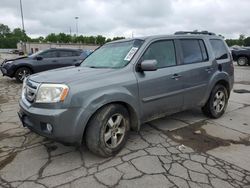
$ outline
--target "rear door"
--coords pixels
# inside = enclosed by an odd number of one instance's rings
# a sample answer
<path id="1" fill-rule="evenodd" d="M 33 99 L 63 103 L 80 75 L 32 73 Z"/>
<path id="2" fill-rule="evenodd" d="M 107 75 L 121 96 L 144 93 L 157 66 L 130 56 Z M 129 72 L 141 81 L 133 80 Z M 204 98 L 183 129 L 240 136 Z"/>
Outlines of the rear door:
<path id="1" fill-rule="evenodd" d="M 136 76 L 138 81 L 139 95 L 142 112 L 142 121 L 146 121 L 157 118 L 166 114 L 170 114 L 176 112 L 180 110 L 183 104 L 182 81 L 181 77 L 178 76 L 182 70 L 178 69 L 177 62 L 174 40 L 159 40 L 161 41 L 156 41 L 150 44 L 138 62 L 140 63 L 144 60 L 157 60 L 158 64 L 157 67 L 159 68 L 155 71 L 136 72 Z"/>
<path id="2" fill-rule="evenodd" d="M 80 51 L 78 54 L 77 51 L 71 50 L 60 50 L 58 51 L 59 53 L 58 66 L 60 67 L 71 66 L 75 65 L 78 61 L 79 63 L 80 57 Z"/>
<path id="3" fill-rule="evenodd" d="M 178 42 L 181 53 L 181 67 L 183 71 L 183 88 L 185 93 L 184 96 L 184 101 L 183 110 L 192 107 L 199 105 L 206 94 L 209 81 L 215 70 L 212 63 L 209 59 L 204 39 L 179 39 Z"/>

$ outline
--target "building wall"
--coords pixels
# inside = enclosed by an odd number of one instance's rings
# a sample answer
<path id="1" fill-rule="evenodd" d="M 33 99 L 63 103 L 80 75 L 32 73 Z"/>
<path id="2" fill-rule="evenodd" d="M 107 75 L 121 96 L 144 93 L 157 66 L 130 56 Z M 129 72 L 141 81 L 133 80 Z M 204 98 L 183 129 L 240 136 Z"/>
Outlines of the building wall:
<path id="1" fill-rule="evenodd" d="M 37 51 L 43 50 L 51 48 L 66 48 L 77 49 L 90 50 L 94 50 L 99 47 L 98 45 L 94 45 L 78 44 L 60 43 L 28 43 L 30 42 L 26 43 L 26 52 L 27 54 L 36 52 Z M 23 43 L 17 43 L 17 49 L 24 51 L 25 51 L 25 44 Z"/>

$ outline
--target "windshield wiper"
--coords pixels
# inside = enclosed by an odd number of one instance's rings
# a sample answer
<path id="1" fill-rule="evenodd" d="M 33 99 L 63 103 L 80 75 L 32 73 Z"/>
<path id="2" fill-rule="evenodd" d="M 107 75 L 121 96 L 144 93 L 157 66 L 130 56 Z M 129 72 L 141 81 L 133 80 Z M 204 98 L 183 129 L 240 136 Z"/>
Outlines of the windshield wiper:
<path id="1" fill-rule="evenodd" d="M 110 68 L 112 67 L 99 66 L 87 66 L 85 67 L 94 68 Z"/>

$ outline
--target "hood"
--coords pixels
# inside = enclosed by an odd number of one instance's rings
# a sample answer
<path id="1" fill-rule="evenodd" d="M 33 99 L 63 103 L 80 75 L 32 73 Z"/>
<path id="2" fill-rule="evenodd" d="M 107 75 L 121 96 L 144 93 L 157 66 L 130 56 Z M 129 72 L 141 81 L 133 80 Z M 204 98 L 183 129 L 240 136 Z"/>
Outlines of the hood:
<path id="1" fill-rule="evenodd" d="M 72 67 L 61 68 L 43 72 L 36 74 L 30 76 L 29 79 L 36 82 L 51 83 L 70 83 L 75 81 L 82 80 L 86 81 L 87 80 L 91 80 L 100 79 L 101 77 L 105 77 L 111 73 L 117 71 L 117 69 L 107 69 L 99 68 L 101 69 L 96 68 L 80 67 L 76 67 L 70 66 Z"/>
<path id="2" fill-rule="evenodd" d="M 9 59 L 4 62 L 12 61 L 16 61 L 25 59 L 29 59 L 29 57 L 27 56 L 24 56 L 16 58 L 12 59 Z"/>
<path id="3" fill-rule="evenodd" d="M 2 62 L 2 65 L 5 64 L 9 62 L 11 62 L 11 64 L 15 63 L 19 63 L 21 59 L 22 60 L 26 60 L 27 59 L 28 61 L 29 57 L 27 56 L 24 56 L 20 57 L 11 59 L 7 59 Z"/>

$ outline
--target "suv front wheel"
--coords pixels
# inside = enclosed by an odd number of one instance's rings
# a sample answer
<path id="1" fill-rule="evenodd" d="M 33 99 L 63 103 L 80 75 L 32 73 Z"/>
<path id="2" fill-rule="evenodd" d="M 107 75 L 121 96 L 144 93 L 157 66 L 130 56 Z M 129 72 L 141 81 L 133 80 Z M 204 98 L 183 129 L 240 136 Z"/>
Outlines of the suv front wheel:
<path id="1" fill-rule="evenodd" d="M 203 108 L 202 106 L 202 110 L 205 115 L 211 118 L 217 118 L 221 117 L 224 113 L 226 109 L 228 101 L 228 94 L 227 90 L 223 85 L 219 84 L 218 83 L 213 89 L 207 102 Z"/>
<path id="2" fill-rule="evenodd" d="M 105 106 L 96 112 L 88 124 L 85 136 L 87 146 L 89 150 L 104 157 L 112 156 L 118 153 L 124 146 L 127 140 L 130 121 L 128 112 L 126 108 L 119 104 L 112 104 Z"/>
<path id="3" fill-rule="evenodd" d="M 29 68 L 25 67 L 20 67 L 22 68 L 18 68 L 15 73 L 15 77 L 18 82 L 22 83 L 24 79 L 25 78 L 32 74 L 31 70 Z"/>

